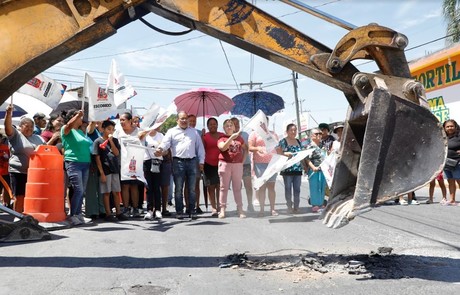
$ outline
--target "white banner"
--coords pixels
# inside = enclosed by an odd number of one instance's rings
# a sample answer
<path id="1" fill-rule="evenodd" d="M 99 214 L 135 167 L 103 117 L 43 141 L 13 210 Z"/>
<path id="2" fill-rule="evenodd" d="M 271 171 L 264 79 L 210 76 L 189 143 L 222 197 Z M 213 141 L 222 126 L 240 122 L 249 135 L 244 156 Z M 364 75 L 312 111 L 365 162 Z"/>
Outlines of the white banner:
<path id="1" fill-rule="evenodd" d="M 320 166 L 322 172 L 325 177 L 328 187 L 331 188 L 332 183 L 336 164 L 337 160 L 337 154 L 336 152 L 332 152 L 327 156 L 326 156 Z"/>
<path id="2" fill-rule="evenodd" d="M 154 103 L 153 103 L 147 112 L 142 116 L 142 120 L 140 124 L 140 128 L 143 130 L 149 129 L 154 124 L 156 120 L 159 116 L 159 112 L 161 111 L 160 106 Z"/>
<path id="3" fill-rule="evenodd" d="M 122 104 L 129 99 L 137 94 L 133 87 L 131 86 L 120 71 L 115 60 L 113 58 L 112 61 L 106 88 L 106 92 L 111 96 L 112 96 L 116 106 L 118 106 Z"/>
<path id="4" fill-rule="evenodd" d="M 263 111 L 259 110 L 249 121 L 242 130 L 247 131 L 249 134 L 249 129 L 251 129 L 258 134 L 262 138 L 265 143 L 265 147 L 267 152 L 271 151 L 277 146 L 278 142 L 274 136 L 270 132 L 268 128 L 267 118 Z"/>
<path id="5" fill-rule="evenodd" d="M 47 105 L 54 109 L 57 107 L 64 93 L 67 86 L 63 84 L 59 83 L 52 79 L 47 77 L 42 74 L 39 74 L 30 80 L 20 88 L 17 91 L 17 92 L 29 95 L 43 102 Z"/>
<path id="6" fill-rule="evenodd" d="M 153 126 L 152 125 L 152 129 L 156 129 L 162 125 L 169 117 L 177 112 L 177 109 L 174 103 L 173 103 L 169 105 L 167 109 L 161 108 L 159 113 Z"/>
<path id="7" fill-rule="evenodd" d="M 288 159 L 288 157 L 277 154 L 274 154 L 266 169 L 261 177 L 255 179 L 253 183 L 253 186 L 255 190 L 257 190 L 261 187 L 276 173 L 280 171 L 281 171 Z"/>
<path id="8" fill-rule="evenodd" d="M 120 172 L 121 180 L 138 180 L 143 182 L 147 184 L 145 177 L 144 178 L 143 164 L 146 147 L 138 145 L 128 144 L 125 146 L 121 144 L 121 170 Z"/>
<path id="9" fill-rule="evenodd" d="M 263 185 L 264 185 L 266 181 L 276 173 L 278 173 L 287 168 L 301 161 L 307 157 L 311 155 L 314 149 L 309 149 L 298 152 L 292 158 L 288 159 L 289 158 L 278 154 L 273 156 L 267 168 L 263 174 L 260 178 L 256 178 L 253 184 L 254 188 L 257 190 Z"/>
<path id="10" fill-rule="evenodd" d="M 113 97 L 109 97 L 102 87 L 100 87 L 88 73 L 86 73 L 84 83 L 83 96 L 88 99 L 88 121 L 101 121 L 106 120 L 111 117 L 116 115 L 118 111 L 113 101 Z"/>

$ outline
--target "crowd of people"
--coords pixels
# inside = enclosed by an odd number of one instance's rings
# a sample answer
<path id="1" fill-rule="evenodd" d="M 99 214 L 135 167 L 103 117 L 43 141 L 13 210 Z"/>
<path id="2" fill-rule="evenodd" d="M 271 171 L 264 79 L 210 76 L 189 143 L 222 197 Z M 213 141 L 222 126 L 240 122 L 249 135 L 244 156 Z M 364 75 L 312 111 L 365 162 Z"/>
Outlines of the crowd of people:
<path id="1" fill-rule="evenodd" d="M 267 195 L 270 210 L 268 215 L 277 216 L 275 184 L 278 174 L 271 176 L 253 195 L 252 176 L 261 177 L 275 153 L 290 158 L 308 147 L 312 152 L 308 157 L 280 172 L 283 179 L 286 209 L 288 214 L 297 214 L 301 212 L 301 188 L 302 176 L 307 175 L 309 184 L 308 201 L 313 213 L 321 212 L 326 206 L 327 185 L 325 177 L 321 170 L 321 163 L 330 153 L 339 153 L 344 125 L 335 125 L 332 136 L 329 124 L 322 123 L 311 131 L 307 142 L 299 140 L 296 124 L 287 125 L 284 138 L 278 139 L 275 133 L 270 134 L 279 142 L 274 149 L 268 148 L 262 136 L 256 132 L 248 133 L 241 130 L 239 120 L 235 118 L 225 120 L 220 133 L 217 119 L 209 118 L 206 124 L 207 130 L 196 130 L 196 116 L 181 111 L 177 115 L 177 125 L 163 134 L 157 130 L 140 130 L 138 117 L 133 117 L 131 113 L 124 113 L 119 117 L 120 129 L 113 121 L 85 122 L 82 110 L 71 110 L 49 117 L 47 124 L 45 114 L 37 113 L 32 119 L 22 118 L 17 127 L 12 124 L 12 106 L 6 108 L 4 126 L 8 148 L 8 170 L 1 172 L 11 187 L 12 197 L 4 190 L 2 196 L 3 203 L 19 212 L 23 212 L 24 197 L 30 156 L 38 145 L 56 145 L 63 155 L 67 189 L 65 196 L 68 200 L 68 221 L 75 226 L 86 222 L 91 218 L 103 218 L 107 221 L 120 221 L 144 215 L 144 219 L 151 220 L 173 215 L 167 209 L 174 199 L 175 217 L 181 219 L 188 217 L 194 219 L 203 212 L 200 207 L 200 180 L 210 203 L 212 217 L 226 218 L 228 214 L 228 191 L 232 192 L 238 218 L 245 218 L 249 212 L 261 217 L 266 216 L 265 207 Z M 454 120 L 448 120 L 443 124 L 448 140 L 448 158 L 443 172 L 430 183 L 428 204 L 432 203 L 436 180 L 442 191 L 442 205 L 455 205 L 456 186 L 460 184 L 460 128 Z M 129 149 L 132 145 L 144 147 L 143 175 L 146 183 L 136 178 L 126 180 L 120 177 L 122 170 L 121 163 L 129 161 Z M 401 205 L 419 204 L 411 194 L 406 202 L 403 198 L 398 199 Z M 246 191 L 247 207 L 243 208 L 243 183 Z M 449 197 L 444 182 L 447 178 Z M 144 213 L 144 199 L 146 204 Z"/>

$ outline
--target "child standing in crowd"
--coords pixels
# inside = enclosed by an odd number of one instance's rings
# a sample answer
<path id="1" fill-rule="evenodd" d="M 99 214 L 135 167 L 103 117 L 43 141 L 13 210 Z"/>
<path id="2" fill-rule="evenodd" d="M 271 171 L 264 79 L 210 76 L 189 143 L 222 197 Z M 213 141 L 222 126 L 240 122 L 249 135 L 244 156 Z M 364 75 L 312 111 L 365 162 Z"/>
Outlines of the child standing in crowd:
<path id="1" fill-rule="evenodd" d="M 93 156 L 94 154 L 100 180 L 99 185 L 100 193 L 103 194 L 103 198 L 106 216 L 105 221 L 127 220 L 125 216 L 121 214 L 119 194 L 121 190 L 119 173 L 120 171 L 118 159 L 121 147 L 117 139 L 112 136 L 114 130 L 115 124 L 113 121 L 107 120 L 102 123 L 103 135 L 95 140 L 93 146 Z M 114 203 L 116 210 L 116 219 L 112 214 L 110 203 L 110 195 L 112 192 L 114 196 Z"/>

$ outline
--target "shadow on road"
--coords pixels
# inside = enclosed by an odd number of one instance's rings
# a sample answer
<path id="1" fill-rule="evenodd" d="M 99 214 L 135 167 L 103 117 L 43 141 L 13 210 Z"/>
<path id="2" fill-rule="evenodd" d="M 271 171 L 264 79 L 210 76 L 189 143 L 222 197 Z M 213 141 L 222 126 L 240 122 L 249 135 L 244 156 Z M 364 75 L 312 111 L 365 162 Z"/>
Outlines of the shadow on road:
<path id="1" fill-rule="evenodd" d="M 284 255 L 248 255 L 246 259 L 237 264 L 239 269 L 244 269 L 256 271 L 272 271 L 296 268 L 302 271 L 320 274 L 335 274 L 343 276 L 352 276 L 358 280 L 381 279 L 379 280 L 415 278 L 426 280 L 445 282 L 460 282 L 460 259 L 440 257 L 389 254 L 391 255 L 361 254 L 351 255 L 329 254 L 297 254 Z M 217 257 L 207 256 L 201 257 L 187 256 L 141 258 L 125 256 L 105 257 L 19 257 L 0 257 L 0 268 L 5 267 L 19 268 L 24 267 L 65 268 L 111 268 L 134 269 L 163 268 L 217 268 L 224 263 L 228 257 Z"/>

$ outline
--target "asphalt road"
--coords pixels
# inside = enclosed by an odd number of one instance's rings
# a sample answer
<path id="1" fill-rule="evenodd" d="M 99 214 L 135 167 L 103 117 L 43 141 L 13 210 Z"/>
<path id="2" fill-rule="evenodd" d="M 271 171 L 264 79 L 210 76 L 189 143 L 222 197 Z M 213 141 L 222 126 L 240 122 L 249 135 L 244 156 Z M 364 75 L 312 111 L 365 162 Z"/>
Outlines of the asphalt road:
<path id="1" fill-rule="evenodd" d="M 0 294 L 307 294 L 313 292 L 317 294 L 460 294 L 460 207 L 440 206 L 440 191 L 436 189 L 435 204 L 402 206 L 394 205 L 381 206 L 357 218 L 345 227 L 337 230 L 326 228 L 306 203 L 307 184 L 302 185 L 302 213 L 298 215 L 286 215 L 282 182 L 277 182 L 277 206 L 281 216 L 258 218 L 252 213 L 245 219 L 239 219 L 233 213 L 236 205 L 230 200 L 229 217 L 222 220 L 210 217 L 210 212 L 193 221 L 168 218 L 158 221 L 131 220 L 118 223 L 94 222 L 80 227 L 52 231 L 53 240 L 29 243 L 0 244 Z M 427 199 L 427 188 L 417 191 L 417 198 L 422 202 Z M 392 248 L 391 254 L 378 253 L 380 247 Z"/>

